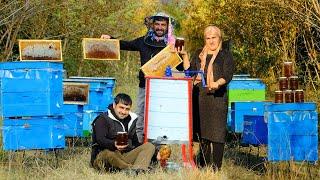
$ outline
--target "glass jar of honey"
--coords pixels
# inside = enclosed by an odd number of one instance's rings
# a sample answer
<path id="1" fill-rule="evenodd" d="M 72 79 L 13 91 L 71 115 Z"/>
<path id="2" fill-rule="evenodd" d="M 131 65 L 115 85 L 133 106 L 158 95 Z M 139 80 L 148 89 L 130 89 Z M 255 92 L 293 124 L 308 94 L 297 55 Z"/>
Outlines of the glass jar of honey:
<path id="1" fill-rule="evenodd" d="M 285 98 L 285 103 L 293 103 L 294 102 L 294 98 L 293 91 L 291 90 L 286 90 L 284 94 Z"/>
<path id="2" fill-rule="evenodd" d="M 127 145 L 128 143 L 128 136 L 127 132 L 117 132 L 116 139 L 116 144 L 119 145 L 124 146 L 122 145 Z"/>
<path id="3" fill-rule="evenodd" d="M 279 80 L 279 88 L 281 91 L 288 90 L 288 81 L 287 77 L 280 77 Z"/>
<path id="4" fill-rule="evenodd" d="M 284 75 L 287 77 L 289 77 L 293 75 L 293 63 L 291 62 L 284 62 Z"/>
<path id="5" fill-rule="evenodd" d="M 290 76 L 289 79 L 289 85 L 291 90 L 297 90 L 298 88 L 298 76 Z"/>
<path id="6" fill-rule="evenodd" d="M 273 102 L 278 103 L 283 103 L 283 91 L 275 91 L 275 101 Z"/>
<path id="7" fill-rule="evenodd" d="M 296 103 L 299 103 L 304 102 L 304 91 L 301 89 L 297 90 L 296 89 L 294 93 L 295 97 L 296 98 L 294 98 Z"/>

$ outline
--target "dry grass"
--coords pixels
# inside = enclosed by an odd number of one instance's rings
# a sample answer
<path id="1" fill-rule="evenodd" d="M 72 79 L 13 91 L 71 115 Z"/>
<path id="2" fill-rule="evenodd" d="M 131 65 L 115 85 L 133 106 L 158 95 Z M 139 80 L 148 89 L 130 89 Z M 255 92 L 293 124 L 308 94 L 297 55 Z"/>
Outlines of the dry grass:
<path id="1" fill-rule="evenodd" d="M 89 167 L 90 148 L 84 144 L 84 146 L 80 146 L 68 147 L 67 149 L 58 151 L 56 157 L 54 152 L 37 151 L 15 152 L 6 152 L 0 151 L 1 164 L 0 165 L 0 179 L 137 179 L 199 179 L 197 180 L 206 179 L 277 179 L 320 179 L 319 165 L 312 165 L 305 163 L 284 162 L 280 163 L 269 163 L 265 161 L 266 155 L 266 147 L 259 148 L 255 147 L 243 147 L 233 143 L 227 143 L 226 148 L 222 171 L 216 173 L 209 169 L 193 169 L 183 168 L 178 171 L 165 171 L 156 166 L 155 172 L 133 176 L 127 175 L 121 172 L 117 173 L 100 173 Z M 174 152 L 173 159 L 179 162 L 179 147 L 172 146 Z"/>
<path id="2" fill-rule="evenodd" d="M 59 152 L 58 158 L 58 162 L 55 161 L 54 154 L 53 152 L 46 153 L 40 152 L 29 153 L 23 157 L 23 153 L 21 152 L 15 153 L 14 157 L 8 162 L 2 165 L 0 172 L 2 178 L 15 179 L 107 179 L 133 179 L 137 177 L 130 176 L 120 172 L 118 173 L 100 173 L 89 167 L 90 148 L 86 147 L 75 147 Z M 213 174 L 210 170 L 196 171 L 192 172 L 187 169 L 183 169 L 178 172 L 165 172 L 158 168 L 154 173 L 148 174 L 142 174 L 138 176 L 139 179 L 194 179 L 198 177 L 202 179 L 207 179 L 206 177 L 223 177 L 226 176 L 222 173 Z"/>

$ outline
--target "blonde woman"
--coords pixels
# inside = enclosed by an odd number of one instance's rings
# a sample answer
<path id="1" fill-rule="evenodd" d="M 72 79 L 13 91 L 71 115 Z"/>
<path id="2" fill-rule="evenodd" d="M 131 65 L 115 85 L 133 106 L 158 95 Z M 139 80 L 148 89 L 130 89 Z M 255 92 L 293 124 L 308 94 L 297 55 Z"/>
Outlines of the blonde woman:
<path id="1" fill-rule="evenodd" d="M 202 87 L 201 80 L 201 76 L 195 74 L 194 91 L 197 96 L 193 96 L 194 114 L 199 116 L 194 117 L 194 133 L 200 142 L 201 148 L 198 165 L 201 167 L 206 166 L 212 166 L 214 170 L 218 170 L 221 168 L 224 149 L 226 130 L 227 111 L 228 107 L 227 94 L 227 84 L 231 81 L 234 71 L 234 63 L 232 55 L 228 48 L 222 48 L 222 34 L 220 29 L 215 26 L 207 26 L 204 31 L 204 47 L 198 49 L 192 57 L 190 62 L 188 56 L 184 50 L 181 52 L 184 62 L 184 70 L 204 70 L 204 80 L 208 87 Z"/>

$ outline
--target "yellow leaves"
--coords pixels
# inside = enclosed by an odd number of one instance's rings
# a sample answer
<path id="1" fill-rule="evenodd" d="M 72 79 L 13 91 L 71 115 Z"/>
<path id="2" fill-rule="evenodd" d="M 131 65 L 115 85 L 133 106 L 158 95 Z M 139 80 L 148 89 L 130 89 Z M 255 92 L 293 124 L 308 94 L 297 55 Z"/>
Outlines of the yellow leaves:
<path id="1" fill-rule="evenodd" d="M 226 3 L 225 0 L 220 0 L 220 7 L 224 7 Z"/>
<path id="2" fill-rule="evenodd" d="M 159 2 L 157 2 L 153 0 L 142 0 L 141 2 L 144 8 L 145 7 L 149 7 L 150 10 L 150 7 L 154 7 L 154 5 L 158 3 Z"/>

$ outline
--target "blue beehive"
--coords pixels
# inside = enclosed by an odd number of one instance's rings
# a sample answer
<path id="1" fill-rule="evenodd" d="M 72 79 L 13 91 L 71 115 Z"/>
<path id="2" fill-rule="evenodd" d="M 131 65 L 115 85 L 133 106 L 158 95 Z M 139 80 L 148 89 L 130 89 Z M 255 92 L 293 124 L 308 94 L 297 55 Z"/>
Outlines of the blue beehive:
<path id="1" fill-rule="evenodd" d="M 260 116 L 244 115 L 244 128 L 242 136 L 242 143 L 246 144 L 259 145 L 263 144 L 267 144 L 267 140 L 268 134 L 267 136 L 268 131 L 267 128 L 267 124 L 264 120 L 264 116 Z"/>
<path id="2" fill-rule="evenodd" d="M 16 119 L 10 119 L 6 118 L 3 122 L 3 132 L 2 130 L 3 138 L 3 146 L 4 150 L 19 150 L 42 149 L 56 149 L 65 147 L 65 138 L 64 133 L 63 120 L 62 116 L 52 117 L 39 116 L 37 117 L 32 117 Z"/>
<path id="3" fill-rule="evenodd" d="M 84 110 L 89 110 L 104 111 L 106 110 L 108 105 L 113 102 L 113 96 L 112 94 L 115 83 L 115 78 L 103 77 L 84 77 L 72 76 L 68 79 L 63 80 L 66 82 L 75 82 L 88 83 L 89 85 L 89 103 L 86 105 L 84 105 Z"/>
<path id="4" fill-rule="evenodd" d="M 109 104 L 113 103 L 113 90 L 115 83 L 115 78 L 107 77 L 86 77 L 72 76 L 68 79 L 63 80 L 66 82 L 75 82 L 88 83 L 89 85 L 89 100 L 88 104 L 84 105 L 83 108 L 83 136 L 85 137 L 89 136 L 92 132 L 91 122 L 92 124 L 92 122 L 98 115 L 106 110 Z"/>
<path id="5" fill-rule="evenodd" d="M 65 132 L 65 136 L 68 137 L 82 137 L 83 135 L 83 105 L 73 104 L 65 104 L 64 107 L 64 118 Z"/>
<path id="6" fill-rule="evenodd" d="M 84 109 L 93 108 L 95 108 L 95 110 L 99 110 L 104 109 L 108 105 L 104 104 L 105 99 L 108 99 L 108 97 L 104 97 L 104 91 L 107 87 L 107 83 L 102 81 L 92 80 L 71 79 L 64 79 L 64 82 L 73 82 L 84 83 L 88 83 L 89 85 L 89 95 L 88 99 L 90 100 L 88 102 L 85 106 L 84 104 Z"/>
<path id="7" fill-rule="evenodd" d="M 250 101 L 264 101 L 265 99 L 265 85 L 260 79 L 254 78 L 250 78 L 248 74 L 243 74 L 241 75 L 234 75 L 232 79 L 228 85 L 228 97 L 229 105 L 227 123 L 228 130 L 231 130 L 231 122 L 231 102 Z"/>
<path id="8" fill-rule="evenodd" d="M 316 103 L 287 103 L 285 104 L 270 104 L 265 106 L 265 117 L 268 123 L 268 161 L 285 161 L 289 160 L 300 161 L 310 161 L 315 162 L 318 158 L 318 115 L 316 111 Z"/>
<path id="9" fill-rule="evenodd" d="M 93 121 L 99 114 L 103 112 L 103 111 L 86 110 L 84 110 L 83 113 L 83 135 L 84 137 L 88 137 L 92 132 L 92 127 L 91 125 Z"/>
<path id="10" fill-rule="evenodd" d="M 264 105 L 269 102 L 261 102 L 248 101 L 244 102 L 231 102 L 231 131 L 238 133 L 242 133 L 243 132 L 244 124 L 243 126 L 244 120 L 244 115 L 252 115 L 263 116 L 264 114 Z"/>
<path id="11" fill-rule="evenodd" d="M 94 80 L 104 82 L 106 83 L 106 85 L 103 91 L 102 107 L 98 109 L 101 110 L 105 111 L 108 105 L 113 102 L 113 90 L 115 86 L 115 78 L 111 77 L 86 77 L 72 76 L 68 78 L 72 79 L 89 80 Z M 92 103 L 91 105 L 93 105 Z"/>
<path id="12" fill-rule="evenodd" d="M 63 90 L 62 85 L 63 67 L 63 63 L 47 62 L 7 62 L 3 63 L 0 63 L 0 115 L 3 117 L 28 116 L 54 116 L 63 114 L 62 105 L 63 107 Z"/>

